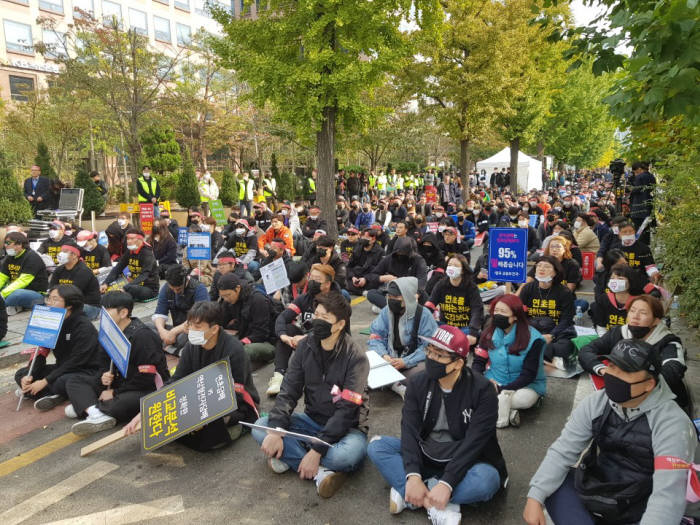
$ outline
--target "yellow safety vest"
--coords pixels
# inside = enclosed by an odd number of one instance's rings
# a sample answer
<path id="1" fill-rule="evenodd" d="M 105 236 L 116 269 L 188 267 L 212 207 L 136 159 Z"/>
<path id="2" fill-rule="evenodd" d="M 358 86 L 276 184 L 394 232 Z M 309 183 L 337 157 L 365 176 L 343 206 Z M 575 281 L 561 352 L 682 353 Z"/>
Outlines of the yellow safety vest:
<path id="1" fill-rule="evenodd" d="M 248 182 L 244 179 L 242 179 L 238 181 L 239 193 L 239 201 L 242 201 L 246 200 L 246 182 Z"/>
<path id="2" fill-rule="evenodd" d="M 139 177 L 138 181 L 145 193 L 147 193 L 155 196 L 155 192 L 156 188 L 155 186 L 156 182 L 153 176 L 151 176 L 150 180 L 146 181 L 143 177 Z M 138 196 L 138 202 L 150 202 L 150 200 L 145 198 L 139 193 Z"/>
<path id="3" fill-rule="evenodd" d="M 309 188 L 311 192 L 316 192 L 316 187 L 314 179 L 311 176 L 308 180 Z"/>

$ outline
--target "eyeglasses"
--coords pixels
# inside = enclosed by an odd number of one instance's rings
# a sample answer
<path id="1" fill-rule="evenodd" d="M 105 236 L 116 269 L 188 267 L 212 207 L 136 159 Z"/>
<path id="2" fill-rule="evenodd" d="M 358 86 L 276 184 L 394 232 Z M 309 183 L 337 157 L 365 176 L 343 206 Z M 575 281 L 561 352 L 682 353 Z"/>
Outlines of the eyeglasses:
<path id="1" fill-rule="evenodd" d="M 453 360 L 452 356 L 441 351 L 436 350 L 435 348 L 430 345 L 425 350 L 426 357 L 435 360 L 444 362 L 447 358 L 450 362 Z"/>
<path id="2" fill-rule="evenodd" d="M 59 303 L 61 298 L 56 296 L 53 296 L 49 295 L 44 299 L 45 304 L 57 304 Z"/>
<path id="3" fill-rule="evenodd" d="M 4 243 L 5 246 L 9 246 L 15 244 L 15 242 L 10 240 L 6 240 Z"/>

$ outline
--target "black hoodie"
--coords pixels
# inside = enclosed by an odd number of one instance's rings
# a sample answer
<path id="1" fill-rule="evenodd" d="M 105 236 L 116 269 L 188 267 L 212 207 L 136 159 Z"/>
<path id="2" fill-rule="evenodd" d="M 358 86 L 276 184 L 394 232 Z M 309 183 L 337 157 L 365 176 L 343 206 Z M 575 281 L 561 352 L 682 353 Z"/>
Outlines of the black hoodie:
<path id="1" fill-rule="evenodd" d="M 220 325 L 227 330 L 236 330 L 239 340 L 248 339 L 251 343 L 266 342 L 274 344 L 276 340 L 274 329 L 276 318 L 273 314 L 272 300 L 252 284 L 245 283 L 241 285 L 241 290 L 237 301 L 234 305 L 221 299 L 220 304 L 222 314 Z"/>
<path id="2" fill-rule="evenodd" d="M 419 290 L 425 289 L 427 278 L 427 272 L 426 263 L 422 256 L 417 253 L 415 241 L 407 237 L 397 239 L 392 253 L 383 257 L 377 266 L 366 276 L 367 284 L 367 289 L 375 289 L 380 287 L 382 283 L 379 280 L 380 276 L 390 274 L 396 277 L 401 277 L 412 276 L 418 278 L 418 286 Z"/>

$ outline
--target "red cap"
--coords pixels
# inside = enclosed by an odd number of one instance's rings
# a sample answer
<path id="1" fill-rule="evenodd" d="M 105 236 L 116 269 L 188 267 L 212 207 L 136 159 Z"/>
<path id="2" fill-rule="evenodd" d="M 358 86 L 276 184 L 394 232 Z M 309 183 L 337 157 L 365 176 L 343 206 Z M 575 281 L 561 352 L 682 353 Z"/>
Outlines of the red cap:
<path id="1" fill-rule="evenodd" d="M 443 325 L 436 330 L 431 337 L 418 336 L 423 340 L 432 345 L 445 351 L 456 354 L 462 357 L 466 358 L 469 352 L 469 342 L 466 335 L 458 328 L 448 325 Z"/>

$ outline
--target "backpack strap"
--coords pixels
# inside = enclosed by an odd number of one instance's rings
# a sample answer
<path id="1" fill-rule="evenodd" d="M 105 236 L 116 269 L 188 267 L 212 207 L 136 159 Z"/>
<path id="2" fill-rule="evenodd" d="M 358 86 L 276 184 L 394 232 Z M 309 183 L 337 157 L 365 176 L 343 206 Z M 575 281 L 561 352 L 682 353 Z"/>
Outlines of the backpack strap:
<path id="1" fill-rule="evenodd" d="M 423 306 L 418 304 L 415 312 L 413 324 L 411 333 L 411 337 L 408 345 L 406 354 L 410 355 L 415 351 L 418 345 L 418 333 L 421 319 L 423 311 Z"/>

